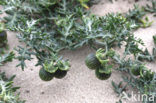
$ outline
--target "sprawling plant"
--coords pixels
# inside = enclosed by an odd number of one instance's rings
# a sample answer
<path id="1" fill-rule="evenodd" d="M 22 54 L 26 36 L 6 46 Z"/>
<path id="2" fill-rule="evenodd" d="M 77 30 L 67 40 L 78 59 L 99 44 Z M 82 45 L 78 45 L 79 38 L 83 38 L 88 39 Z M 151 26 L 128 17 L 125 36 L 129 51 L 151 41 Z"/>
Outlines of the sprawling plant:
<path id="1" fill-rule="evenodd" d="M 148 3 L 145 8 L 145 10 L 151 13 L 154 13 L 154 16 L 156 16 L 156 1 L 154 0 L 150 0 L 152 1 L 150 6 L 149 4 L 148 6 Z"/>
<path id="2" fill-rule="evenodd" d="M 2 55 L 0 53 L 0 66 L 1 66 L 5 63 L 9 61 L 10 63 L 12 61 L 14 57 L 14 53 L 12 52 L 9 53 L 4 55 Z"/>
<path id="3" fill-rule="evenodd" d="M 129 33 L 125 33 L 130 29 L 135 28 L 133 23 L 127 21 L 125 17 L 120 14 L 109 14 L 104 17 L 100 17 L 92 15 L 86 14 L 84 10 L 80 5 L 79 2 L 74 1 L 70 1 L 64 0 L 50 3 L 39 1 L 32 0 L 30 1 L 14 0 L 10 1 L 11 0 L 4 2 L 4 11 L 9 15 L 3 19 L 7 24 L 9 29 L 17 31 L 21 34 L 18 35 L 19 40 L 26 43 L 26 48 L 19 47 L 18 51 L 21 56 L 17 57 L 21 62 L 20 65 L 24 70 L 25 63 L 23 62 L 26 60 L 31 60 L 31 55 L 35 55 L 38 59 L 38 65 L 44 65 L 45 61 L 52 62 L 51 58 L 56 58 L 51 54 L 55 53 L 55 56 L 58 55 L 58 52 L 63 49 L 74 49 L 82 46 L 85 44 L 92 44 L 96 41 L 98 43 L 107 40 L 107 45 L 114 45 L 115 41 L 120 46 L 122 41 L 126 41 L 126 35 Z M 68 63 L 61 63 L 66 67 Z M 76 6 L 76 8 L 72 8 L 71 4 Z M 122 31 L 124 26 L 126 26 L 126 30 Z M 120 26 L 121 26 L 117 31 L 116 29 Z M 103 38 L 100 41 L 99 38 Z M 109 43 L 108 40 L 112 40 Z"/>
<path id="4" fill-rule="evenodd" d="M 19 40 L 26 43 L 26 48 L 21 47 L 17 50 L 21 56 L 17 57 L 21 62 L 20 65 L 24 70 L 25 60 L 32 60 L 31 55 L 35 55 L 38 59 L 38 65 L 44 65 L 45 61 L 51 62 L 54 57 L 53 52 L 57 56 L 59 51 L 63 49 L 75 49 L 84 45 L 85 44 L 89 44 L 93 46 L 94 43 L 99 44 L 103 44 L 111 47 L 114 45 L 120 46 L 123 41 L 131 41 L 134 39 L 133 35 L 128 31 L 130 31 L 138 27 L 137 23 L 139 18 L 132 18 L 133 22 L 129 20 L 135 13 L 129 16 L 124 16 L 121 14 L 109 14 L 103 17 L 99 17 L 94 15 L 87 14 L 83 8 L 80 5 L 78 1 L 69 0 L 55 1 L 51 2 L 39 0 L 40 1 L 32 0 L 28 1 L 16 0 L 11 0 L 4 2 L 4 7 L 3 12 L 5 11 L 8 15 L 3 19 L 7 24 L 9 29 L 17 31 L 21 34 L 18 35 Z M 140 42 L 137 40 L 130 44 L 127 42 L 127 51 L 129 50 L 128 46 L 133 46 L 136 42 Z M 68 63 L 62 63 L 66 67 Z M 74 9 L 72 5 L 76 5 Z M 142 14 L 137 14 L 142 17 Z M 136 6 L 135 10 L 138 10 Z M 125 37 L 129 36 L 129 38 Z"/>
<path id="5" fill-rule="evenodd" d="M 0 73 L 0 102 L 3 103 L 23 103 L 25 102 L 19 99 L 19 94 L 17 95 L 15 95 L 16 90 L 20 88 L 18 87 L 13 87 L 13 80 L 15 76 L 13 76 L 9 78 L 7 78 L 4 72 L 2 73 Z"/>
<path id="6" fill-rule="evenodd" d="M 15 75 L 9 78 L 6 77 L 5 72 L 1 73 L 0 74 L 0 103 L 24 103 L 24 101 L 20 100 L 19 96 L 20 95 L 15 93 L 18 88 L 19 90 L 19 87 L 13 87 L 13 80 L 15 77 Z M 2 51 L 0 51 L 0 66 L 2 66 L 5 64 L 3 63 L 10 62 L 14 59 L 15 55 L 13 52 L 7 53 L 5 53 L 5 47 L 1 48 L 3 47 L 0 48 Z M 3 43 L 2 41 L 1 43 Z"/>
<path id="7" fill-rule="evenodd" d="M 125 82 L 135 88 L 143 94 L 155 93 L 154 87 L 155 89 L 154 81 L 155 73 L 152 72 L 145 67 L 143 62 L 141 62 L 145 60 L 150 61 L 155 61 L 156 50 L 154 47 L 151 55 L 146 48 L 144 51 L 139 46 L 144 44 L 142 40 L 134 36 L 133 31 L 141 27 L 145 28 L 152 24 L 147 17 L 143 19 L 146 13 L 145 10 L 154 12 L 155 4 L 152 5 L 152 7 L 148 6 L 145 8 L 141 8 L 135 5 L 134 8 L 127 13 L 122 14 L 118 13 L 114 14 L 112 13 L 101 17 L 91 14 L 85 9 L 89 9 L 88 2 L 90 6 L 91 0 L 85 0 L 23 0 L 2 0 L 1 4 L 2 4 L 4 8 L 1 13 L 5 12 L 8 15 L 1 20 L 6 23 L 7 29 L 20 33 L 17 36 L 21 42 L 26 43 L 25 47 L 18 46 L 16 49 L 19 55 L 15 58 L 21 62 L 16 66 L 21 66 L 22 70 L 26 67 L 25 60 L 33 60 L 32 55 L 35 55 L 38 60 L 36 66 L 40 65 L 42 68 L 39 74 L 42 80 L 49 81 L 54 77 L 58 78 L 62 78 L 70 68 L 70 64 L 68 60 L 64 60 L 59 54 L 60 50 L 67 49 L 73 50 L 83 46 L 87 44 L 93 48 L 97 50 L 95 54 L 91 54 L 86 60 L 87 66 L 92 69 L 96 68 L 95 72 L 97 77 L 102 80 L 108 79 L 110 77 L 112 68 L 115 69 L 114 65 L 118 66 L 116 70 L 129 74 L 123 78 Z M 116 47 L 116 46 L 120 48 L 125 47 L 124 52 L 124 57 L 122 58 L 117 54 L 115 52 L 112 48 Z M 120 94 L 125 90 L 126 86 L 120 89 L 121 83 L 117 84 L 112 82 L 116 92 Z M 126 59 L 128 55 L 134 55 L 134 60 L 130 59 Z M 97 69 L 97 65 L 92 62 L 95 61 L 100 65 Z M 102 49 L 97 49 L 99 45 Z M 47 74 L 50 77 L 46 77 Z M 91 60 L 88 59 L 91 58 Z"/>

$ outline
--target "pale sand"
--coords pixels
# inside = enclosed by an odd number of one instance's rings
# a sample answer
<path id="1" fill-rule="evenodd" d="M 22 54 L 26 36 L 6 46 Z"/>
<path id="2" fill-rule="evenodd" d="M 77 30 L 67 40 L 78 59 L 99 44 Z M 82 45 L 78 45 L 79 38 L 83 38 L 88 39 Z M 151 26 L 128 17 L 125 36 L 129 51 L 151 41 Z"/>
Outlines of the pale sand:
<path id="1" fill-rule="evenodd" d="M 120 76 L 122 76 L 118 73 L 114 71 L 111 77 L 111 78 L 105 81 L 98 80 L 95 76 L 94 71 L 89 70 L 85 65 L 84 60 L 87 55 L 92 52 L 94 51 L 86 46 L 75 51 L 71 51 L 67 50 L 61 53 L 64 57 L 69 59 L 71 63 L 71 68 L 66 77 L 60 80 L 56 79 L 53 79 L 53 80 L 49 82 L 45 82 L 41 80 L 40 79 L 38 75 L 38 74 L 40 67 L 36 67 L 34 66 L 37 60 L 35 59 L 32 61 L 27 63 L 27 67 L 24 72 L 20 68 L 14 67 L 17 65 L 18 61 L 14 60 L 13 62 L 5 64 L 5 66 L 1 67 L 1 71 L 5 71 L 8 77 L 12 75 L 16 73 L 16 77 L 14 81 L 14 85 L 16 86 L 20 86 L 22 88 L 18 91 L 22 93 L 21 94 L 20 97 L 28 102 L 25 103 L 114 103 L 119 100 L 114 92 L 111 83 L 112 80 L 116 81 L 114 82 L 119 82 L 121 80 Z M 120 0 L 119 1 L 112 4 L 106 0 L 101 0 L 100 4 L 95 5 L 91 8 L 93 13 L 102 16 L 110 12 L 124 12 L 128 11 L 129 8 L 133 8 L 134 0 L 126 0 L 123 2 Z M 151 50 L 154 46 L 152 38 L 153 35 L 156 34 L 156 22 L 154 22 L 151 27 L 144 29 L 140 29 L 135 32 L 135 36 L 142 38 L 148 48 Z M 20 44 L 17 39 L 15 33 L 9 32 L 8 33 L 8 37 L 10 49 L 12 49 L 18 45 Z M 155 63 L 148 63 L 147 66 L 151 69 L 156 71 L 154 68 L 156 65 Z M 149 15 L 150 19 L 156 21 L 156 17 L 155 19 L 152 15 Z M 145 4 L 145 0 L 143 1 L 138 3 L 141 4 Z M 133 103 L 131 100 L 129 103 Z M 124 102 L 127 103 L 129 102 Z"/>

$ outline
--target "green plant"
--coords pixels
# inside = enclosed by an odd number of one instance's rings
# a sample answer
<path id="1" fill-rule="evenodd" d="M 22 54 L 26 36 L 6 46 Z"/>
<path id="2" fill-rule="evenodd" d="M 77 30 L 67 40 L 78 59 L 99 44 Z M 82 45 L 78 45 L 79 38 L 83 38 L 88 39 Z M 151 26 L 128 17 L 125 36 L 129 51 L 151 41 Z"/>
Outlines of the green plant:
<path id="1" fill-rule="evenodd" d="M 13 87 L 13 80 L 15 77 L 15 75 L 11 76 L 13 77 L 8 78 L 6 77 L 5 72 L 1 73 L 0 74 L 0 103 L 25 103 L 25 101 L 21 100 L 20 100 L 19 96 L 19 92 L 17 95 L 16 90 L 20 88 L 18 87 Z M 3 55 L 0 51 L 0 66 L 2 66 L 5 64 L 3 63 L 10 62 L 15 58 L 15 54 L 12 52 L 7 53 L 3 52 L 4 53 Z"/>
<path id="2" fill-rule="evenodd" d="M 9 61 L 10 62 L 13 60 L 14 56 L 15 56 L 13 52 L 10 52 L 10 53 L 3 55 L 0 54 L 0 66 L 1 66 L 5 63 Z"/>
<path id="3" fill-rule="evenodd" d="M 17 94 L 15 93 L 18 88 L 19 90 L 19 87 L 13 87 L 13 80 L 15 77 L 15 75 L 9 78 L 7 78 L 4 72 L 2 73 L 0 73 L 0 102 L 3 103 L 24 103 L 25 101 L 19 99 L 19 94 Z M 15 54 L 12 52 L 11 52 L 7 54 L 0 54 L 0 66 L 4 65 L 4 63 L 9 62 L 11 62 L 14 58 Z"/>
<path id="4" fill-rule="evenodd" d="M 156 1 L 152 0 L 151 1 L 151 6 L 147 4 L 145 8 L 146 11 L 152 13 L 154 13 L 154 16 L 156 16 Z"/>
<path id="5" fill-rule="evenodd" d="M 134 76 L 140 76 L 138 75 L 142 74 L 144 67 L 145 66 L 142 66 L 139 64 L 140 65 L 136 64 L 135 65 L 134 64 L 130 70 L 131 72 Z"/>
<path id="6" fill-rule="evenodd" d="M 114 91 L 118 94 L 118 98 L 125 90 L 126 92 L 127 85 L 123 85 L 123 82 L 119 82 L 119 84 L 117 84 L 113 81 L 112 80 L 112 85 L 114 89 Z"/>
<path id="7" fill-rule="evenodd" d="M 89 9 L 89 8 L 86 3 L 90 1 L 91 0 L 79 0 L 80 4 L 87 9 Z"/>
<path id="8" fill-rule="evenodd" d="M 112 40 L 106 44 L 110 45 L 112 45 L 116 43 L 120 46 L 122 41 L 126 41 L 126 37 L 125 33 L 128 34 L 128 30 L 123 30 L 123 27 L 128 27 L 125 29 L 132 29 L 131 25 L 134 25 L 128 21 L 120 14 L 114 15 L 116 14 L 110 14 L 104 17 L 92 16 L 87 15 L 89 14 L 85 14 L 85 11 L 81 8 L 74 9 L 70 7 L 70 4 L 73 3 L 77 6 L 80 4 L 72 2 L 71 3 L 65 0 L 62 0 L 64 1 L 58 3 L 59 7 L 58 8 L 53 5 L 51 6 L 54 6 L 54 10 L 50 12 L 48 8 L 39 8 L 38 5 L 39 5 L 36 0 L 36 2 L 28 2 L 28 3 L 33 5 L 35 3 L 37 7 L 36 6 L 36 10 L 33 10 L 30 6 L 30 9 L 26 11 L 24 5 L 25 2 L 16 1 L 18 2 L 14 6 L 11 1 L 8 1 L 8 6 L 12 7 L 14 8 L 7 9 L 7 5 L 5 10 L 4 11 L 8 14 L 8 16 L 4 18 L 7 22 L 8 28 L 20 32 L 18 36 L 19 40 L 26 43 L 27 47 L 23 50 L 27 50 L 26 54 L 22 58 L 24 59 L 20 59 L 21 63 L 18 65 L 21 66 L 23 70 L 25 66 L 24 60 L 30 60 L 29 56 L 34 55 L 38 58 L 38 65 L 43 65 L 46 61 L 47 59 L 51 58 L 55 58 L 53 54 L 53 53 L 58 56 L 57 54 L 60 50 L 65 49 L 74 49 L 82 46 L 85 44 L 93 44 L 94 42 L 99 43 L 105 41 Z M 6 18 L 13 18 L 10 16 L 14 16 L 14 20 L 11 19 L 11 21 Z M 35 15 L 31 14 L 29 17 L 29 13 L 33 12 Z M 17 49 L 20 55 L 21 49 Z M 14 15 L 21 15 L 20 18 L 15 18 L 19 16 Z M 109 35 L 102 35 L 104 31 L 105 33 Z M 42 26 L 43 22 L 46 26 Z M 29 48 L 33 53 L 29 52 Z M 57 16 L 53 15 L 51 14 L 57 14 Z M 118 28 L 118 32 L 116 31 L 117 27 Z M 79 19 L 82 22 L 78 22 Z M 15 10 L 18 8 L 20 10 Z M 100 29 L 99 26 L 103 28 Z M 102 39 L 98 40 L 100 39 L 98 38 L 104 38 Z M 45 12 L 49 12 L 48 14 Z M 50 21 L 52 22 L 47 22 Z M 52 26 L 50 25 L 53 24 Z"/>
<path id="9" fill-rule="evenodd" d="M 22 70 L 24 70 L 25 65 L 26 67 L 25 62 L 26 60 L 30 60 L 34 58 L 31 58 L 31 55 L 35 53 L 31 51 L 31 49 L 20 47 L 22 46 L 18 46 L 18 50 L 17 48 L 15 49 L 18 53 L 20 55 L 15 58 L 17 59 L 21 62 L 17 65 L 18 66 L 16 67 L 21 66 Z"/>
<path id="10" fill-rule="evenodd" d="M 118 68 L 115 70 L 118 70 L 123 73 L 123 77 L 122 75 L 123 81 L 125 83 L 127 83 L 127 86 L 131 86 L 133 89 L 137 90 L 142 94 L 146 94 L 147 96 L 148 99 L 151 95 L 155 97 L 154 98 L 156 97 L 155 94 L 155 86 L 156 88 L 155 81 L 155 73 L 153 72 L 151 72 L 151 70 L 146 68 L 144 64 L 141 62 L 137 60 L 131 60 L 130 57 L 127 61 L 126 58 L 120 58 L 119 56 L 115 56 L 114 58 L 115 62 L 113 63 L 118 64 Z M 143 103 L 150 103 L 150 101 L 146 101 L 144 96 L 144 100 Z M 123 92 L 118 92 L 119 95 L 123 94 L 121 93 Z M 112 86 L 115 88 L 117 87 Z M 151 102 L 154 103 L 154 102 L 155 101 Z M 136 70 L 133 70 L 134 69 Z M 116 92 L 116 89 L 115 90 Z"/>
<path id="11" fill-rule="evenodd" d="M 5 29 L 5 27 L 3 23 L 0 23 L 0 32 L 4 31 Z"/>
<path id="12" fill-rule="evenodd" d="M 64 49 L 69 49 L 73 50 L 83 46 L 83 45 L 88 44 L 93 48 L 97 50 L 95 56 L 100 63 L 100 67 L 95 70 L 96 76 L 100 79 L 104 80 L 110 77 L 113 69 L 120 71 L 124 74 L 126 73 L 129 76 L 123 75 L 123 81 L 127 83 L 128 86 L 131 86 L 136 89 L 143 94 L 155 93 L 155 85 L 154 76 L 155 74 L 150 71 L 144 65 L 143 60 L 154 61 L 156 52 L 154 47 L 151 55 L 147 49 L 143 50 L 139 47 L 140 45 L 145 46 L 142 40 L 134 36 L 133 31 L 141 27 L 143 28 L 148 27 L 153 24 L 147 17 L 143 19 L 146 13 L 144 8 L 135 5 L 134 8 L 127 13 L 123 14 L 119 13 L 113 14 L 108 14 L 102 17 L 92 15 L 83 8 L 81 7 L 83 6 L 87 8 L 87 3 L 90 0 L 62 0 L 58 1 L 40 0 L 33 0 L 29 1 L 23 0 L 3 0 L 4 11 L 3 9 L 2 12 L 6 12 L 7 16 L 2 19 L 6 22 L 7 29 L 19 32 L 18 37 L 20 41 L 26 44 L 26 48 L 20 47 L 16 49 L 19 54 L 17 58 L 21 63 L 17 66 L 21 66 L 24 70 L 26 60 L 31 60 L 32 55 L 35 55 L 38 60 L 36 66 L 40 65 L 47 74 L 44 76 L 48 76 L 48 74 L 54 73 L 57 78 L 61 78 L 65 76 L 70 67 L 69 61 L 62 58 L 59 54 L 60 51 Z M 112 48 L 117 47 L 121 48 L 121 45 L 125 47 L 124 53 L 124 57 L 122 59 Z M 121 84 L 117 85 L 117 86 L 113 83 L 112 83 L 116 89 L 120 89 Z M 134 55 L 134 60 L 128 58 L 128 55 Z M 119 94 L 123 92 L 123 88 L 117 91 Z M 101 47 L 100 50 L 97 45 Z M 140 68 L 136 70 L 136 68 Z M 120 99 L 120 103 L 122 102 Z"/>
<path id="13" fill-rule="evenodd" d="M 153 36 L 153 41 L 156 46 L 156 35 Z"/>
<path id="14" fill-rule="evenodd" d="M 80 6 L 79 2 L 71 0 L 64 0 L 56 2 L 50 2 L 50 4 L 46 2 L 42 2 L 34 0 L 35 1 L 23 1 L 15 0 L 13 1 L 6 1 L 4 5 L 4 10 L 1 10 L 9 15 L 3 18 L 6 23 L 7 28 L 11 30 L 18 31 L 19 33 L 18 37 L 20 41 L 26 44 L 26 48 L 20 47 L 15 50 L 20 54 L 16 58 L 20 63 L 16 66 L 20 66 L 24 71 L 24 67 L 26 67 L 25 61 L 33 59 L 31 55 L 35 55 L 38 60 L 36 66 L 41 65 L 47 71 L 51 73 L 56 72 L 58 68 L 61 69 L 68 70 L 70 66 L 68 61 L 63 59 L 57 54 L 63 49 L 75 49 L 82 46 L 86 44 L 90 44 L 92 48 L 96 48 L 94 44 L 102 45 L 103 46 L 107 46 L 108 49 L 113 47 L 117 45 L 121 48 L 122 42 L 126 42 L 126 46 L 125 53 L 129 54 L 135 52 L 136 55 L 140 50 L 137 46 L 142 43 L 141 39 L 136 39 L 131 32 L 132 30 L 136 29 L 143 24 L 139 19 L 144 16 L 144 12 L 139 7 L 135 6 L 134 10 L 131 10 L 125 17 L 125 14 L 109 14 L 105 16 L 101 17 L 95 16 L 88 13 Z M 74 8 L 70 5 L 75 5 L 76 8 Z M 109 66 L 105 68 L 111 68 L 111 66 L 107 65 Z M 136 16 L 138 18 L 132 18 Z M 45 6 L 40 6 L 41 4 Z"/>
<path id="15" fill-rule="evenodd" d="M 25 103 L 25 101 L 19 99 L 19 94 L 15 95 L 16 90 L 20 88 L 18 87 L 13 87 L 13 78 L 14 80 L 15 76 L 13 76 L 9 78 L 7 78 L 4 72 L 2 73 L 0 73 L 0 99 L 1 97 L 0 102 L 3 103 Z"/>
<path id="16" fill-rule="evenodd" d="M 108 52 L 106 47 L 106 50 L 101 48 L 96 51 L 96 56 L 99 61 L 101 65 L 101 68 L 98 68 L 100 73 L 103 73 L 110 74 L 113 67 L 113 66 L 111 63 L 110 65 L 111 59 L 114 55 L 115 53 L 111 48 Z"/>

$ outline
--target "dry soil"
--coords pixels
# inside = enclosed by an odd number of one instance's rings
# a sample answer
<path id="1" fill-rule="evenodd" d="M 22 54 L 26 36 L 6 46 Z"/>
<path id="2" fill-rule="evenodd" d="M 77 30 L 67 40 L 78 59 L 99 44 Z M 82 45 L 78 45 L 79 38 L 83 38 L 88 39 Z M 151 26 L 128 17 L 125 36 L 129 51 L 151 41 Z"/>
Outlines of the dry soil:
<path id="1" fill-rule="evenodd" d="M 58 79 L 53 79 L 53 80 L 49 82 L 45 82 L 41 80 L 40 79 L 38 75 L 38 74 L 40 67 L 36 67 L 34 66 L 37 60 L 35 59 L 32 61 L 28 61 L 27 63 L 27 67 L 23 72 L 20 67 L 15 67 L 18 63 L 17 59 L 12 62 L 6 64 L 2 67 L 0 67 L 0 70 L 6 72 L 7 76 L 12 76 L 10 75 L 16 74 L 16 77 L 14 81 L 14 85 L 16 86 L 20 86 L 21 88 L 17 91 L 21 93 L 20 97 L 28 102 L 25 103 L 114 103 L 119 100 L 114 92 L 112 88 L 111 82 L 112 80 L 118 82 L 121 80 L 121 76 L 118 72 L 113 72 L 111 78 L 105 81 L 98 80 L 95 76 L 94 71 L 89 70 L 85 65 L 84 60 L 87 54 L 88 54 L 94 51 L 88 47 L 83 47 L 75 51 L 70 51 L 66 50 L 61 53 L 64 57 L 69 59 L 71 63 L 71 68 L 66 77 L 60 80 Z M 93 14 L 95 14 L 101 16 L 108 14 L 106 13 L 115 12 L 127 12 L 131 7 L 132 9 L 134 4 L 135 4 L 134 0 L 120 0 L 116 1 L 112 4 L 113 3 L 108 2 L 108 0 L 101 0 L 98 4 L 94 5 L 91 9 Z M 152 36 L 156 34 L 156 18 L 155 18 L 151 15 L 147 15 L 150 19 L 151 20 L 155 21 L 150 28 L 141 28 L 135 32 L 135 36 L 141 38 L 145 42 L 145 46 L 149 48 L 150 52 L 151 51 L 154 45 L 153 43 Z M 8 42 L 10 49 L 11 50 L 18 45 L 21 45 L 16 37 L 16 33 L 8 32 L 8 38 L 9 42 Z M 156 67 L 156 63 L 148 63 L 147 66 L 151 69 L 156 71 L 154 67 Z M 136 3 L 140 5 L 144 5 L 146 4 L 146 0 L 139 0 L 141 1 Z M 131 100 L 129 103 L 133 103 Z M 124 102 L 128 103 L 128 101 Z"/>

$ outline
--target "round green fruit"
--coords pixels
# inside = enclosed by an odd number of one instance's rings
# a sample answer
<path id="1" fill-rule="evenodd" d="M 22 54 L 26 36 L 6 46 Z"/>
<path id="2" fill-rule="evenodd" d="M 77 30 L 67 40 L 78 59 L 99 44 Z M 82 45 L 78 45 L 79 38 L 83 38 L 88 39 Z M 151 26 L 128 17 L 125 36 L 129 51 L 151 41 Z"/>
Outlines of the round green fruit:
<path id="1" fill-rule="evenodd" d="M 53 79 L 54 76 L 55 75 L 46 71 L 42 68 L 41 68 L 39 72 L 39 74 L 40 78 L 44 81 L 49 81 Z"/>
<path id="2" fill-rule="evenodd" d="M 110 78 L 111 74 L 111 72 L 108 74 L 104 73 L 100 73 L 99 70 L 100 69 L 96 69 L 95 73 L 97 78 L 101 80 L 106 80 Z"/>
<path id="3" fill-rule="evenodd" d="M 140 74 L 140 68 L 133 68 L 132 67 L 131 72 L 134 76 L 139 76 Z"/>
<path id="4" fill-rule="evenodd" d="M 144 71 L 143 76 L 141 76 L 141 79 L 144 79 L 146 81 L 151 82 L 154 78 L 155 73 L 150 71 Z"/>
<path id="5" fill-rule="evenodd" d="M 88 68 L 94 70 L 99 68 L 101 64 L 100 63 L 98 59 L 96 57 L 94 53 L 92 53 L 88 55 L 85 60 L 85 63 Z"/>
<path id="6" fill-rule="evenodd" d="M 7 35 L 6 31 L 2 31 L 1 33 L 0 31 L 0 47 L 2 47 L 6 44 L 7 40 Z"/>
<path id="7" fill-rule="evenodd" d="M 67 72 L 68 71 L 64 71 L 59 69 L 54 73 L 54 75 L 57 79 L 61 79 L 66 76 Z"/>

